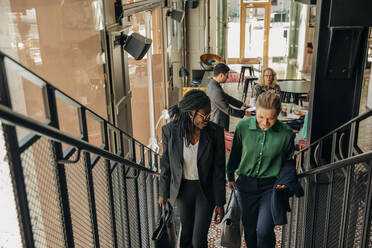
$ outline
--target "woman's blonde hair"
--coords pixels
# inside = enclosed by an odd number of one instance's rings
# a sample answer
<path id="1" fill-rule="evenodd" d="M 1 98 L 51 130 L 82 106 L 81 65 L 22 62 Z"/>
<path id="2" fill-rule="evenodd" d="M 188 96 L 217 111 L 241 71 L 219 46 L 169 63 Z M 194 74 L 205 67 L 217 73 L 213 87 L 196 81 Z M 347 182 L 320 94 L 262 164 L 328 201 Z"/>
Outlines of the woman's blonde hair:
<path id="1" fill-rule="evenodd" d="M 280 96 L 273 92 L 267 91 L 263 93 L 259 95 L 259 96 L 256 103 L 256 108 L 273 109 L 274 108 L 276 112 L 278 116 L 281 110 L 281 103 Z"/>
<path id="2" fill-rule="evenodd" d="M 270 86 L 268 87 L 273 88 L 274 88 L 274 87 L 277 83 L 277 75 L 273 68 L 268 67 L 264 69 L 259 78 L 259 84 L 261 85 L 265 85 L 264 80 L 264 75 L 266 71 L 271 71 L 273 75 L 273 80 Z"/>

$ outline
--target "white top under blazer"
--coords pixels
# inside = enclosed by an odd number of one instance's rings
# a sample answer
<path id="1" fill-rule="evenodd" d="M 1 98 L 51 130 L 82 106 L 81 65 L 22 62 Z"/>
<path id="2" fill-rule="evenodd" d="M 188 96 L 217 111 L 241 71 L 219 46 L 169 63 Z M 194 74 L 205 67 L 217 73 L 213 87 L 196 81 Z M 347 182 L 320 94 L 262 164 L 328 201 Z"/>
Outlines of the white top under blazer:
<path id="1" fill-rule="evenodd" d="M 183 178 L 189 180 L 199 180 L 197 164 L 197 155 L 199 143 L 199 140 L 196 144 L 192 145 L 191 142 L 187 147 L 187 141 L 185 137 L 183 140 L 184 141 L 183 152 Z"/>

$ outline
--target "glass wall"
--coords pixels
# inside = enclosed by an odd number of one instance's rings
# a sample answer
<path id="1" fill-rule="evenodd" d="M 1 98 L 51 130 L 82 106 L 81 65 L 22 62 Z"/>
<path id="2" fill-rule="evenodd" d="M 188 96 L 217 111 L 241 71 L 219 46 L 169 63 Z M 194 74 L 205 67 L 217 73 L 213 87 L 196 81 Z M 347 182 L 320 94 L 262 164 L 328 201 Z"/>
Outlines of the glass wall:
<path id="1" fill-rule="evenodd" d="M 10 0 L 2 0 L 0 4 L 0 50 L 43 78 L 62 91 L 101 116 L 107 119 L 107 110 L 105 85 L 103 65 L 104 61 L 101 44 L 101 31 L 104 26 L 101 8 L 97 1 L 85 0 L 76 1 Z M 41 104 L 32 104 L 40 102 L 40 94 L 29 94 L 34 91 L 33 86 L 20 76 L 17 81 L 13 81 L 12 95 L 28 106 L 19 106 L 17 110 L 31 117 L 38 119 L 37 114 L 43 111 Z M 76 136 L 76 127 L 80 127 L 76 117 L 76 110 L 64 104 L 58 104 L 58 111 L 62 113 L 60 121 L 65 131 Z"/>
<path id="2" fill-rule="evenodd" d="M 133 136 L 142 143 L 148 145 L 150 141 L 151 133 L 151 122 L 155 125 L 161 114 L 162 109 L 164 108 L 163 79 L 163 66 L 164 66 L 162 54 L 163 48 L 161 12 L 160 7 L 149 11 L 141 12 L 133 15 L 129 18 L 125 18 L 124 23 L 131 25 L 131 29 L 128 33 L 135 32 L 147 37 L 151 37 L 152 41 L 152 47 L 142 60 L 136 60 L 128 54 L 128 60 L 130 87 L 132 95 L 131 99 L 132 113 Z M 158 134 L 160 134 L 160 130 L 158 126 Z"/>
<path id="3" fill-rule="evenodd" d="M 240 0 L 228 0 L 229 13 L 228 32 L 228 58 L 233 63 L 239 63 L 239 60 L 233 58 L 239 58 L 241 46 L 244 46 L 244 58 L 259 58 L 262 66 L 265 54 L 265 17 L 270 21 L 268 55 L 268 66 L 276 70 L 280 79 L 291 78 L 309 78 L 310 72 L 311 56 L 305 52 L 307 44 L 312 42 L 313 36 L 309 11 L 309 7 L 305 5 L 291 1 L 281 0 L 271 1 L 270 13 L 265 13 L 265 6 L 263 3 L 259 4 L 255 1 L 250 4 L 245 4 L 241 10 Z M 245 14 L 245 36 L 240 38 L 240 17 L 241 13 Z M 244 43 L 240 40 L 244 38 Z"/>
<path id="4" fill-rule="evenodd" d="M 97 1 L 84 0 L 78 1 L 67 1 L 61 2 L 55 1 L 47 2 L 39 0 L 32 0 L 25 2 L 21 0 L 10 0 L 8 1 L 1 1 L 3 6 L 8 2 L 8 8 L 1 8 L 0 12 L 3 20 L 0 24 L 2 32 L 0 50 L 10 55 L 32 71 L 44 78 L 55 86 L 104 117 L 107 116 L 106 107 L 105 86 L 102 62 L 102 50 L 100 40 L 100 31 L 103 27 Z"/>
<path id="5" fill-rule="evenodd" d="M 227 45 L 228 58 L 239 58 L 240 54 L 240 4 L 240 0 L 228 0 L 228 34 L 227 32 L 228 38 Z"/>

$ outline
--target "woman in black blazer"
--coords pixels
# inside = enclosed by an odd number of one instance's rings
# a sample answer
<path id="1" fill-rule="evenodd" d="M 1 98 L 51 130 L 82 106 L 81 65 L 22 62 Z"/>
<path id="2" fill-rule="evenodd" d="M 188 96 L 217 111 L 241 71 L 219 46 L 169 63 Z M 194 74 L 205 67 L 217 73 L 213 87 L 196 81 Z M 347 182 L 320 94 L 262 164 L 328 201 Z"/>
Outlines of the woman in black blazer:
<path id="1" fill-rule="evenodd" d="M 177 204 L 180 214 L 182 229 L 180 242 L 181 248 L 188 247 L 199 248 L 203 248 L 208 246 L 207 236 L 214 209 L 216 224 L 220 223 L 223 217 L 224 213 L 226 179 L 225 178 L 225 155 L 224 132 L 222 127 L 209 121 L 211 113 L 211 107 L 209 98 L 203 91 L 197 90 L 190 90 L 180 102 L 169 109 L 172 120 L 169 124 L 163 126 L 162 131 L 163 153 L 160 164 L 161 171 L 159 187 L 159 204 L 164 205 L 167 200 L 172 204 Z"/>

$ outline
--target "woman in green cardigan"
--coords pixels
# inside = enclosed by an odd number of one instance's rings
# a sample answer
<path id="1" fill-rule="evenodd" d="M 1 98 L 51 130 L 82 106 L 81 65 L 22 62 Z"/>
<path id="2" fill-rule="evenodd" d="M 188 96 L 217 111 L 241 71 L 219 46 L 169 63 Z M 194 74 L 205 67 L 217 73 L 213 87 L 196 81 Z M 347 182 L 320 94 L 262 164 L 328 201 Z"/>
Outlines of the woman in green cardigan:
<path id="1" fill-rule="evenodd" d="M 294 136 L 293 132 L 289 127 L 278 120 L 278 116 L 281 109 L 280 97 L 276 94 L 272 92 L 264 92 L 258 97 L 256 105 L 256 111 L 257 115 L 241 120 L 237 125 L 231 149 L 231 152 L 227 166 L 227 174 L 229 187 L 237 190 L 238 201 L 240 206 L 246 244 L 249 248 L 256 247 L 275 247 L 275 243 L 274 224 L 271 211 L 271 197 L 274 185 L 284 161 L 291 159 L 294 151 Z M 285 190 L 287 185 L 277 185 L 276 190 Z M 238 176 L 235 182 L 235 174 Z"/>

